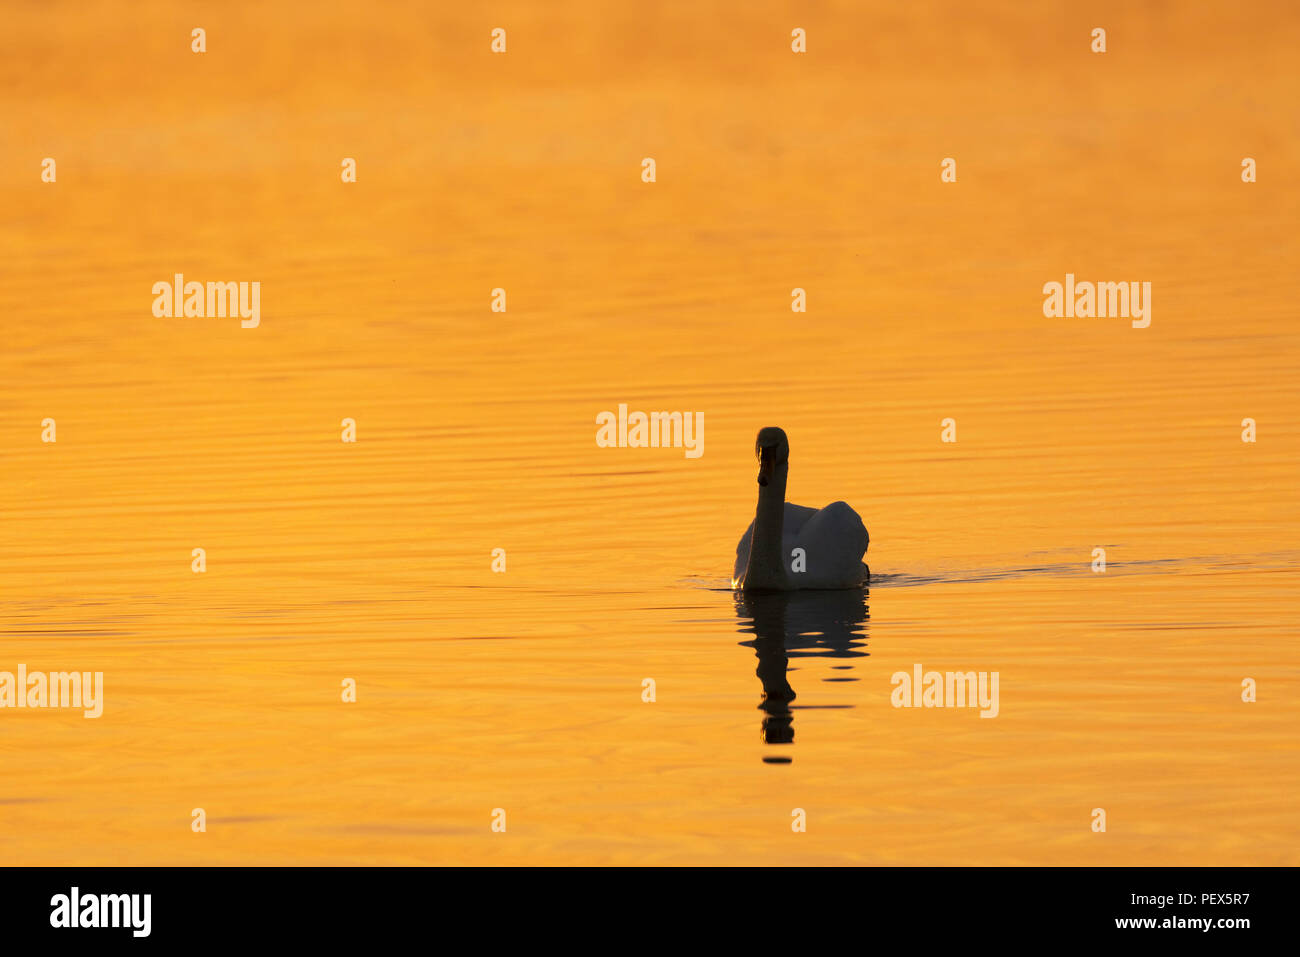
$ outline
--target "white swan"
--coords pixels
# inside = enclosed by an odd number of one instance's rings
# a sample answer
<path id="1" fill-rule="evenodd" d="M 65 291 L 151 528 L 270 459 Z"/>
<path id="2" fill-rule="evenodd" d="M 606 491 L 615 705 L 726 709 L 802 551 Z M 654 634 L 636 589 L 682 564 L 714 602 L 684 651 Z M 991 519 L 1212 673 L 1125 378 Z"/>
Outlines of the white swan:
<path id="1" fill-rule="evenodd" d="M 790 444 L 780 428 L 768 427 L 759 430 L 755 450 L 760 465 L 758 478 L 759 492 L 756 516 L 737 546 L 731 587 L 747 591 L 855 588 L 869 581 L 869 569 L 862 560 L 869 545 L 869 535 L 859 515 L 842 500 L 818 510 L 785 502 Z M 802 564 L 793 550 L 802 549 Z"/>

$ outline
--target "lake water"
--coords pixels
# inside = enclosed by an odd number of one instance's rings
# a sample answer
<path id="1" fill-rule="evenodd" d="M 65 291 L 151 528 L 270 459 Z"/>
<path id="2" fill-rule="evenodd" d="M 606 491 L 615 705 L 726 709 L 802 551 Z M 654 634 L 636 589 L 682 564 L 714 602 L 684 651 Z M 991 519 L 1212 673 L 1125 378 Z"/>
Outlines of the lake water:
<path id="1" fill-rule="evenodd" d="M 1285 5 L 1202 4 L 1057 12 L 1009 4 L 827 4 L 795 14 L 782 4 L 502 5 L 492 13 L 311 3 L 293 15 L 252 3 L 178 17 L 165 6 L 27 5 L 5 12 L 0 89 L 0 310 L 0 669 L 103 671 L 104 716 L 54 710 L 0 711 L 0 861 L 10 864 L 457 863 L 1298 864 L 1300 527 L 1297 359 L 1300 17 Z M 735 544 L 755 512 L 754 434 L 771 424 L 790 435 L 790 501 L 851 503 L 870 529 L 870 591 L 740 600 L 727 587 Z M 178 273 L 195 280 L 261 282 L 261 321 L 153 318 L 151 286 Z M 1078 279 L 1152 282 L 1152 321 L 1043 318 L 1043 283 Z M 926 669 L 1000 673 L 1000 712 L 891 707 L 891 674 Z M 618 407 L 703 413 L 703 451 L 596 447 L 595 415 Z M 508 28 L 508 53 L 489 53 L 491 27 Z M 1108 27 L 1108 53 L 1089 52 L 1089 30 Z M 808 30 L 808 54 L 790 53 L 792 27 Z M 189 51 L 194 25 L 208 29 L 207 53 Z M 341 158 L 357 159 L 357 183 L 340 182 Z M 957 183 L 940 183 L 942 158 L 957 159 Z M 1244 156 L 1258 160 L 1258 183 L 1240 181 Z M 39 181 L 44 156 L 57 159 L 57 183 Z M 807 290 L 807 313 L 791 313 L 792 288 Z"/>

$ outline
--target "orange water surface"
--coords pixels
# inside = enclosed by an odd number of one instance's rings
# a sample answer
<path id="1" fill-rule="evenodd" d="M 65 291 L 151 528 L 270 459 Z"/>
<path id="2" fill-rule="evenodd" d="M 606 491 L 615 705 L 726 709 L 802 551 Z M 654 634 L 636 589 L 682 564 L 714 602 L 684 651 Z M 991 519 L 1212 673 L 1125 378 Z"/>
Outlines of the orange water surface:
<path id="1" fill-rule="evenodd" d="M 0 669 L 103 671 L 104 711 L 0 709 L 0 864 L 1300 864 L 1298 376 L 1300 277 L 1300 11 L 1287 2 L 1025 4 L 1016 2 L 345 3 L 8 3 L 0 18 Z M 754 434 L 768 424 L 788 432 L 792 502 L 850 502 L 870 529 L 870 592 L 742 602 L 727 587 L 735 543 L 755 512 Z M 1000 710 L 892 708 L 890 675 L 916 666 L 1000 673 Z M 196 280 L 261 282 L 261 320 L 154 318 L 152 285 L 177 273 Z M 1152 283 L 1152 321 L 1044 318 L 1042 286 L 1065 278 Z M 704 450 L 597 447 L 595 416 L 618 407 L 702 413 Z M 491 28 L 507 29 L 507 53 L 491 53 Z M 1258 182 L 1241 182 L 1242 158 L 1257 160 Z"/>

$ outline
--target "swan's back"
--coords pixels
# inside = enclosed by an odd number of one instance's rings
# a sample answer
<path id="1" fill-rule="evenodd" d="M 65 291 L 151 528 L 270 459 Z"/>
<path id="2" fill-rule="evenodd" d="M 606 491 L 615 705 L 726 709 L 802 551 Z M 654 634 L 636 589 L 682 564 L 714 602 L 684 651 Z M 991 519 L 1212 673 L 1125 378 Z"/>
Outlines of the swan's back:
<path id="1" fill-rule="evenodd" d="M 869 546 L 869 534 L 858 513 L 843 501 L 837 501 L 818 511 L 808 519 L 800 531 L 796 544 L 806 550 L 808 582 L 802 587 L 837 588 L 862 583 L 866 577 L 864 558 Z"/>

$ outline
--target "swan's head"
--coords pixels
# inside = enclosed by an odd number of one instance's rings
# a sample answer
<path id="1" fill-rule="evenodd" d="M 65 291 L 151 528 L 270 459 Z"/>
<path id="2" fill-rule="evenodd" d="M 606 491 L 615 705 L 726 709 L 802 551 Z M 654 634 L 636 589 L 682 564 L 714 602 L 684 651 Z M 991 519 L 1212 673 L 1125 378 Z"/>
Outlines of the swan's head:
<path id="1" fill-rule="evenodd" d="M 789 456 L 789 445 L 784 431 L 776 427 L 765 427 L 759 431 L 756 439 L 755 452 L 759 462 L 758 485 L 766 487 L 776 471 L 787 465 Z"/>

